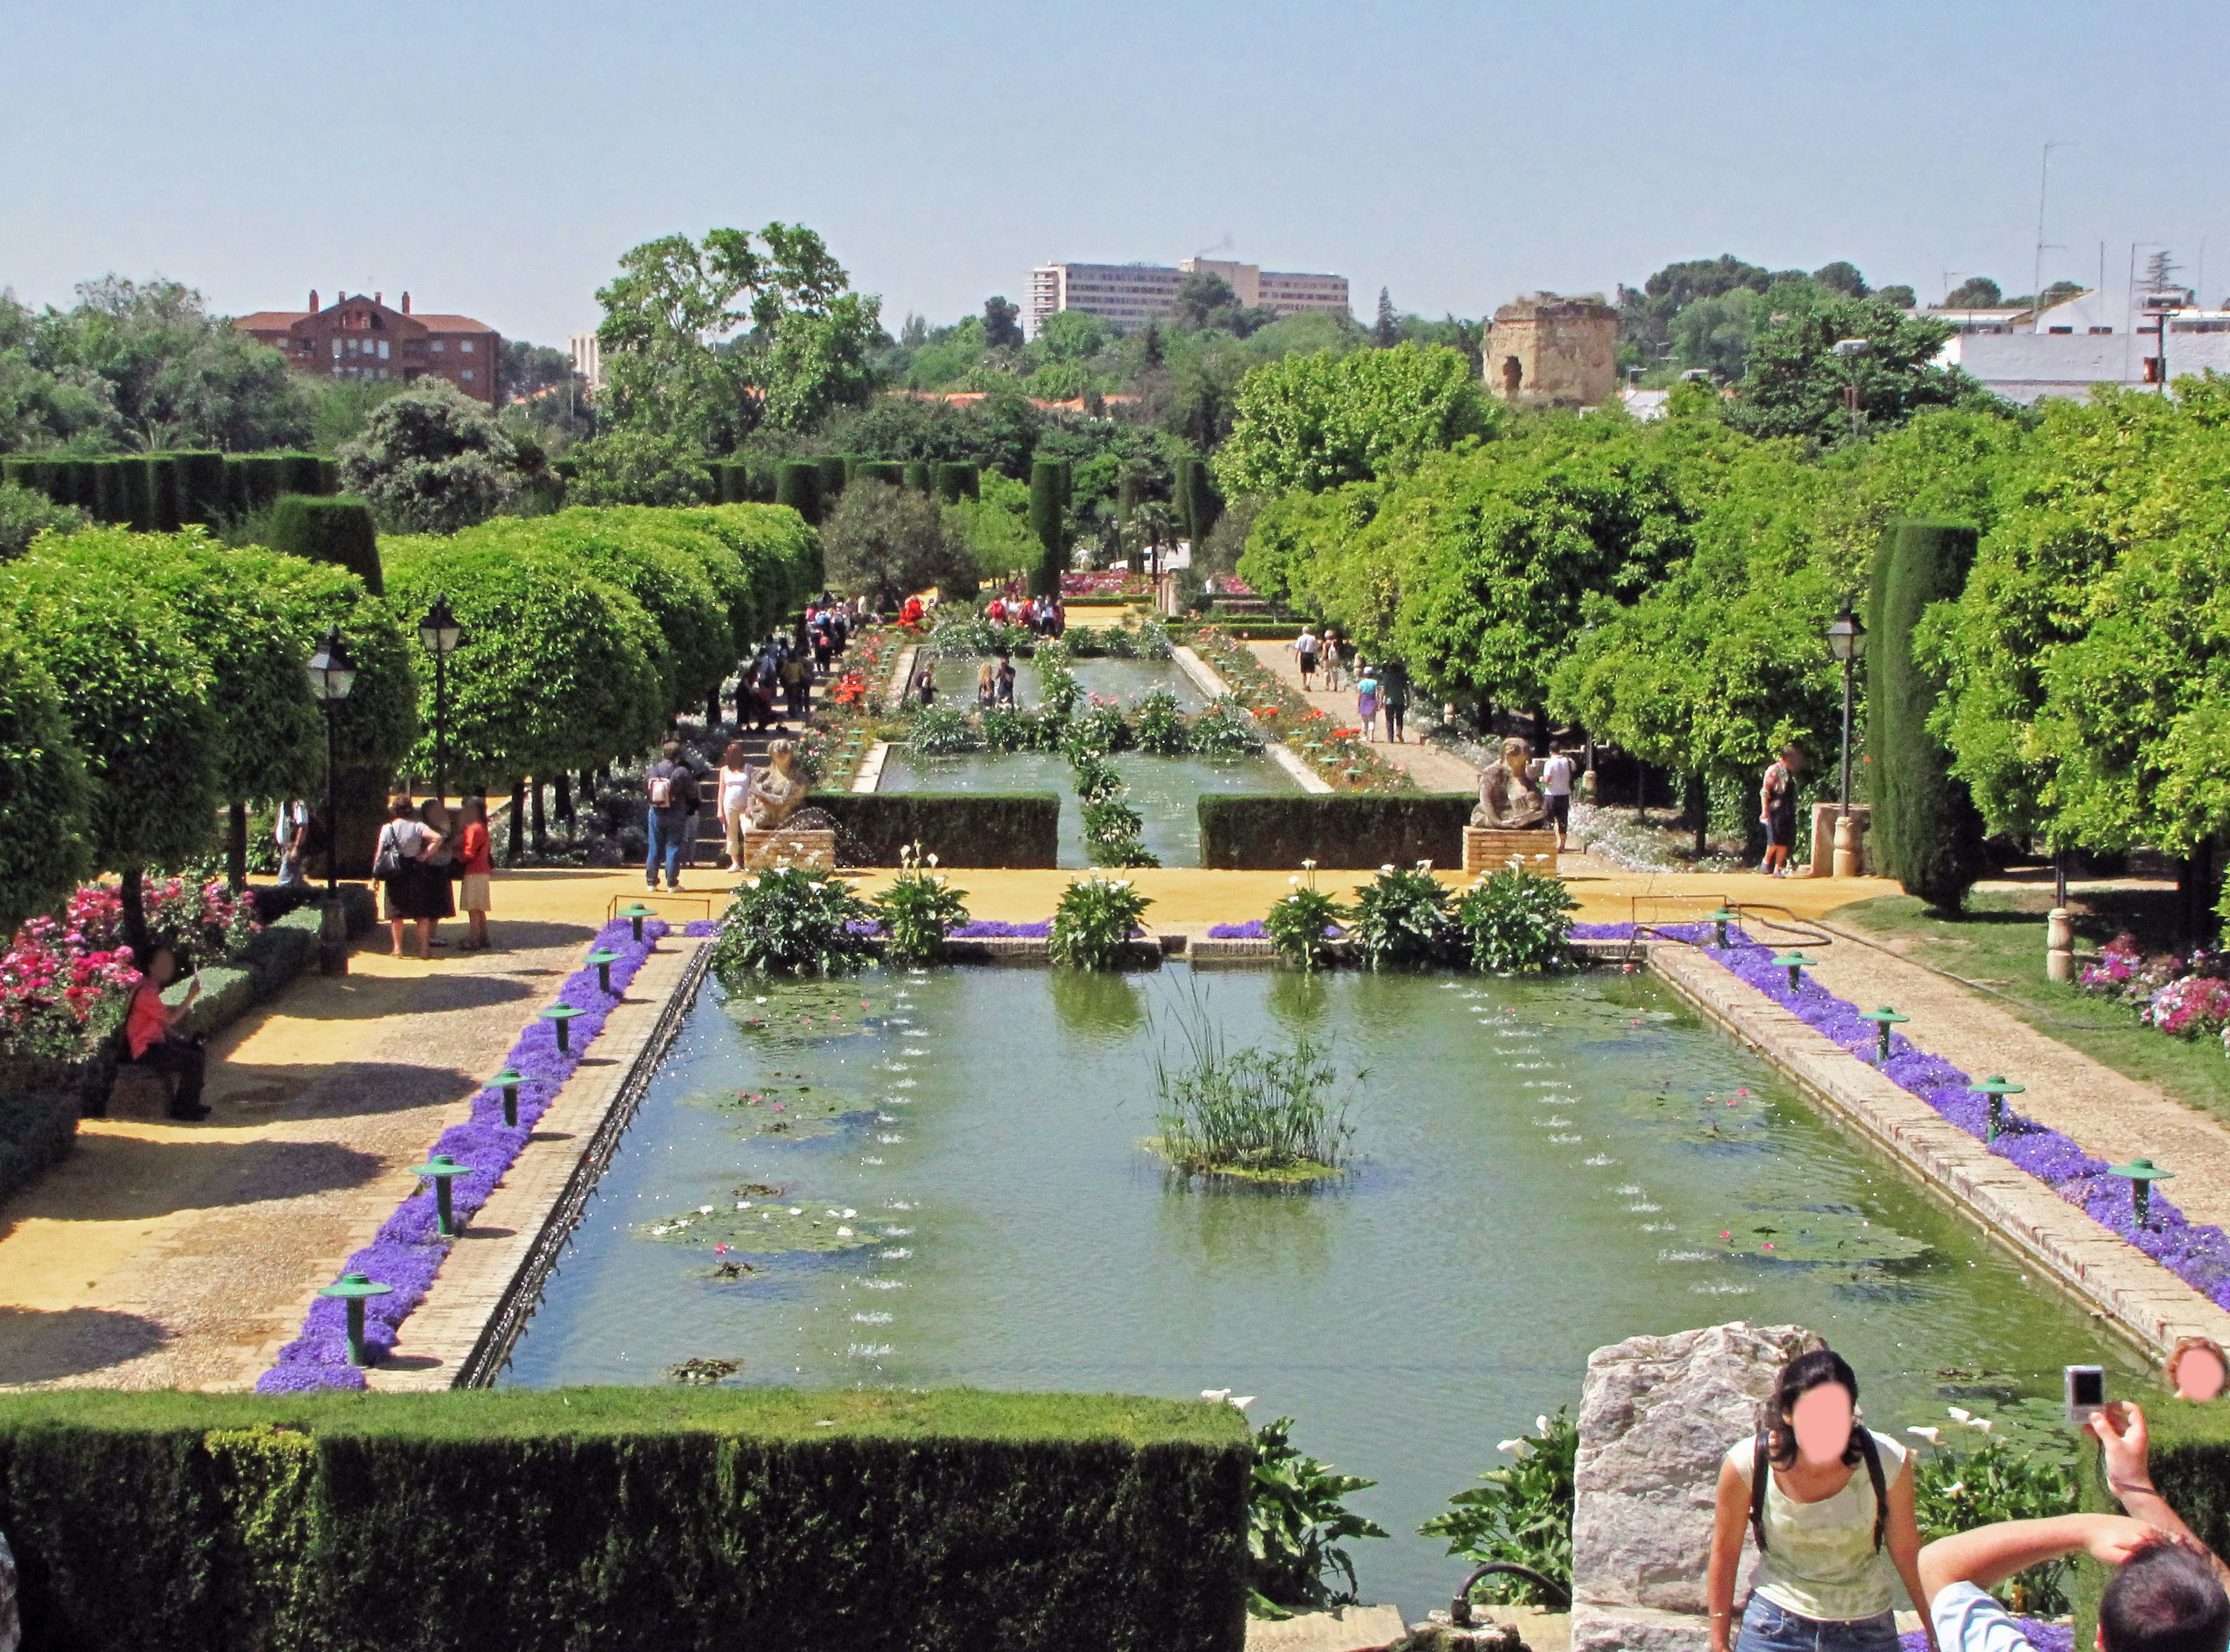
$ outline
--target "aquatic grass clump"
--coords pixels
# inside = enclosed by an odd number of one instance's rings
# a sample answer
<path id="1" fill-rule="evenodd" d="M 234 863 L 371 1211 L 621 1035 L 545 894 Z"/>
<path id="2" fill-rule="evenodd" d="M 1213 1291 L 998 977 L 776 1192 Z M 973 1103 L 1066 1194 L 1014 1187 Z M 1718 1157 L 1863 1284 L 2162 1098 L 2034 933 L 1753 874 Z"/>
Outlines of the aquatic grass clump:
<path id="1" fill-rule="evenodd" d="M 1302 1036 L 1285 1052 L 1250 1046 L 1233 1051 L 1202 1004 L 1180 1019 L 1187 1051 L 1181 1065 L 1157 1055 L 1160 1135 L 1148 1145 L 1182 1173 L 1281 1182 L 1308 1181 L 1339 1174 L 1353 1135 L 1343 1102 L 1332 1095 L 1337 1074 L 1329 1051 Z"/>
<path id="2" fill-rule="evenodd" d="M 712 967 L 725 985 L 753 974 L 825 975 L 850 973 L 864 967 L 871 955 L 867 939 L 876 915 L 844 881 L 828 871 L 784 865 L 747 879 L 724 915 L 713 947 Z"/>

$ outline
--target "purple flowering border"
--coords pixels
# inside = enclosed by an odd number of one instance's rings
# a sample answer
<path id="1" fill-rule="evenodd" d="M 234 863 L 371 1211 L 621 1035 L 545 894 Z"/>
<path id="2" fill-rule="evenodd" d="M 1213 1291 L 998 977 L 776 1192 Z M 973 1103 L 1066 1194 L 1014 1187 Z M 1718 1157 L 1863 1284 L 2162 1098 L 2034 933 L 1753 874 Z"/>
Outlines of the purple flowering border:
<path id="1" fill-rule="evenodd" d="M 468 1168 L 451 1180 L 453 1210 L 461 1225 L 485 1204 L 597 1036 L 656 942 L 670 932 L 664 920 L 646 920 L 643 942 L 635 942 L 629 921 L 616 921 L 597 932 L 593 946 L 620 955 L 609 967 L 614 991 L 606 995 L 593 966 L 568 976 L 556 999 L 583 1011 L 570 1020 L 567 1051 L 558 1051 L 554 1023 L 538 1016 L 512 1046 L 505 1064 L 521 1075 L 516 1128 L 504 1125 L 501 1087 L 487 1084 L 473 1097 L 468 1122 L 445 1129 L 432 1147 Z M 371 1244 L 349 1256 L 343 1268 L 392 1287 L 390 1294 L 367 1300 L 365 1340 L 375 1365 L 392 1352 L 402 1323 L 423 1302 L 453 1242 L 438 1237 L 435 1200 L 430 1185 L 422 1185 L 385 1220 Z M 255 1392 L 275 1394 L 367 1387 L 364 1371 L 349 1363 L 344 1302 L 321 1296 L 313 1301 L 298 1336 L 281 1348 L 274 1365 L 257 1379 Z M 688 934 L 709 934 L 718 926 L 690 924 Z"/>
<path id="2" fill-rule="evenodd" d="M 2230 1309 L 2230 1235 L 2214 1225 L 2193 1223 L 2155 1186 L 2145 1229 L 2137 1229 L 2130 1182 L 2107 1173 L 2108 1164 L 2087 1154 L 2070 1138 L 2008 1109 L 2002 1114 L 1999 1136 L 1988 1147 L 2164 1267 L 2217 1306 Z M 1753 942 L 1737 925 L 1729 925 L 1730 945 L 1721 949 L 1709 922 L 1651 926 L 1654 934 L 1695 943 L 1699 952 L 1870 1066 L 1879 1042 L 1876 1024 L 1862 1019 L 1858 1010 L 1800 971 L 1800 986 L 1791 993 L 1787 969 L 1771 963 L 1777 948 Z M 1970 1089 L 1968 1075 L 1892 1032 L 1891 1058 L 1881 1070 L 1894 1083 L 1978 1141 L 1986 1129 L 1987 1101 Z M 1574 924 L 1574 939 L 1626 940 L 1633 937 L 1633 923 Z"/>

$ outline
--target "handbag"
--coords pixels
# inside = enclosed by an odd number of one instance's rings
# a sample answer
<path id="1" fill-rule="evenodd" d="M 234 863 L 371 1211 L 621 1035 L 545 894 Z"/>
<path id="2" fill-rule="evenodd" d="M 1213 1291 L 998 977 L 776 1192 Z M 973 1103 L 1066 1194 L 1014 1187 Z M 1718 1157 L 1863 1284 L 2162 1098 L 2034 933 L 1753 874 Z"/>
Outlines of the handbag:
<path id="1" fill-rule="evenodd" d="M 400 875 L 404 866 L 391 822 L 383 828 L 372 866 L 372 876 L 381 879 L 393 878 Z"/>

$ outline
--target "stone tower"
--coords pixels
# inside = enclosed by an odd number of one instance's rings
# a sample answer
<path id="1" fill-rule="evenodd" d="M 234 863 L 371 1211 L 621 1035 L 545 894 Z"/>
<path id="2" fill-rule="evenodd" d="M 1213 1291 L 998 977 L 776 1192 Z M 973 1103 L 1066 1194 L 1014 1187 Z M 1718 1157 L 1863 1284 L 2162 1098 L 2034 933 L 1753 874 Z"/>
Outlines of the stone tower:
<path id="1" fill-rule="evenodd" d="M 1575 408 L 1597 405 L 1613 394 L 1617 380 L 1614 353 L 1618 323 L 1616 312 L 1595 295 L 1570 298 L 1537 292 L 1500 307 L 1494 315 L 1484 350 L 1484 377 L 1490 394 L 1520 405 Z"/>

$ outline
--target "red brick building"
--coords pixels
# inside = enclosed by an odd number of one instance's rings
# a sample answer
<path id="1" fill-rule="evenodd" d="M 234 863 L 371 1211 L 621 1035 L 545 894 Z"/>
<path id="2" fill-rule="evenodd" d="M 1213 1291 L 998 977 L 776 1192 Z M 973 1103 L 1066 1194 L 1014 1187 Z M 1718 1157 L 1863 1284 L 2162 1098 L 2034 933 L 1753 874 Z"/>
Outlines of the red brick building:
<path id="1" fill-rule="evenodd" d="M 403 293 L 400 310 L 384 306 L 382 294 L 344 296 L 321 309 L 317 291 L 311 291 L 307 312 L 265 311 L 234 319 L 235 328 L 281 350 L 294 370 L 334 379 L 399 380 L 407 382 L 429 376 L 444 378 L 466 395 L 498 406 L 501 337 L 487 325 L 461 314 L 412 314 L 409 292 Z"/>

